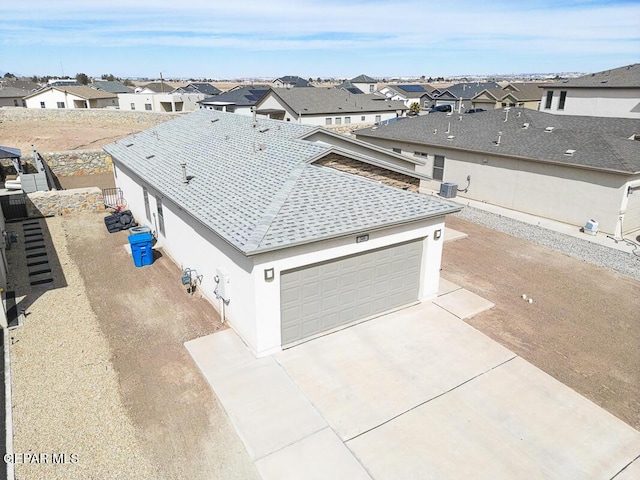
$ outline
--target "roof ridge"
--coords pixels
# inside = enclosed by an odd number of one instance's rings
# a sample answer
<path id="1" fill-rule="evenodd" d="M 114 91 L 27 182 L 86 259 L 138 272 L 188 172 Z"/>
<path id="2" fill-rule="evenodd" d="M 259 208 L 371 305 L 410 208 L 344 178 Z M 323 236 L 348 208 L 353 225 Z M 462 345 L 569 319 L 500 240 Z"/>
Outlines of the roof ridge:
<path id="1" fill-rule="evenodd" d="M 309 164 L 303 162 L 292 170 L 282 187 L 274 197 L 262 216 L 251 235 L 248 239 L 244 246 L 244 250 L 248 253 L 258 248 L 262 242 L 263 239 L 269 230 L 274 219 L 275 219 L 293 190 L 300 177 Z"/>

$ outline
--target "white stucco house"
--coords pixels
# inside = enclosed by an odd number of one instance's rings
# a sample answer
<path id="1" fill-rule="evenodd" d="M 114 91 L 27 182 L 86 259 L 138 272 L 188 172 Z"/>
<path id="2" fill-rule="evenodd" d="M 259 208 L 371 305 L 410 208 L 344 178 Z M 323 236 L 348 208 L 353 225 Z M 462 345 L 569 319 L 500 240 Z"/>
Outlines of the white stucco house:
<path id="1" fill-rule="evenodd" d="M 362 92 L 366 94 L 370 94 L 375 92 L 377 90 L 378 84 L 377 80 L 371 77 L 364 74 L 362 74 L 350 79 L 351 84 L 357 88 Z"/>
<path id="2" fill-rule="evenodd" d="M 257 102 L 266 95 L 270 88 L 268 85 L 250 85 L 245 86 L 237 86 L 226 92 L 213 96 L 209 96 L 198 102 L 200 109 L 208 109 L 248 116 L 253 116 L 253 109 Z"/>
<path id="3" fill-rule="evenodd" d="M 117 93 L 121 110 L 132 111 L 173 112 L 188 112 L 193 111 L 199 108 L 198 102 L 204 99 L 207 95 L 200 93 Z"/>
<path id="4" fill-rule="evenodd" d="M 402 101 L 390 100 L 383 97 L 371 94 L 354 94 L 348 91 L 339 89 L 313 88 L 296 88 L 292 89 L 272 89 L 255 104 L 256 113 L 270 118 L 309 125 L 338 126 L 342 125 L 374 123 L 396 118 L 405 115 L 408 109 Z"/>
<path id="5" fill-rule="evenodd" d="M 139 223 L 149 225 L 157 236 L 157 246 L 184 269 L 194 269 L 201 278 L 200 292 L 209 298 L 256 355 L 265 355 L 305 340 L 400 307 L 433 298 L 438 291 L 445 214 L 460 211 L 457 205 L 317 164 L 327 157 L 409 171 L 420 162 L 406 161 L 391 152 L 315 127 L 202 109 L 104 147 L 113 159 L 115 180 Z M 180 278 L 176 278 L 176 288 L 180 288 Z"/>
<path id="6" fill-rule="evenodd" d="M 51 86 L 29 94 L 23 98 L 27 108 L 64 109 L 81 109 L 112 108 L 114 109 L 118 107 L 118 97 L 116 94 L 95 89 L 88 86 Z"/>
<path id="7" fill-rule="evenodd" d="M 625 118 L 640 119 L 640 63 L 626 66 L 540 86 L 543 91 L 540 110 L 556 115 L 570 115 Z"/>
<path id="8" fill-rule="evenodd" d="M 402 101 L 409 109 L 412 103 L 417 103 L 422 109 L 426 109 L 430 108 L 432 98 L 430 94 L 434 89 L 431 87 L 418 84 L 411 84 L 407 85 L 403 84 L 397 85 L 386 85 L 376 92 L 390 100 L 395 100 Z"/>
<path id="9" fill-rule="evenodd" d="M 581 227 L 591 218 L 597 221 L 601 231 L 618 237 L 640 229 L 640 122 L 630 119 L 570 116 L 558 116 L 523 108 L 511 108 L 506 111 L 499 109 L 469 115 L 436 113 L 355 132 L 356 138 L 410 157 L 426 160 L 415 169 L 429 178 L 420 180 L 421 192 L 439 191 L 442 183 L 454 183 L 461 201 L 467 198 L 551 219 Z"/>

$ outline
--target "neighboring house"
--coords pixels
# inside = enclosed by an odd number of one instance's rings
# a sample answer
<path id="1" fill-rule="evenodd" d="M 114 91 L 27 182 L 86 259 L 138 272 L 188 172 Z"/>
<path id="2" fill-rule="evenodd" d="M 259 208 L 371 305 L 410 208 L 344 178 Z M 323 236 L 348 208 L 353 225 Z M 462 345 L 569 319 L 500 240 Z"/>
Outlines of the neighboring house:
<path id="1" fill-rule="evenodd" d="M 184 269 L 186 276 L 198 281 L 198 290 L 212 301 L 223 317 L 259 357 L 299 342 L 410 304 L 434 298 L 438 291 L 445 214 L 460 211 L 460 207 L 430 196 L 416 194 L 317 164 L 331 157 L 363 162 L 401 162 L 398 156 L 340 135 L 327 133 L 321 128 L 243 116 L 203 109 L 106 146 L 105 150 L 113 159 L 115 179 L 137 221 L 154 229 L 158 247 Z"/>
<path id="2" fill-rule="evenodd" d="M 118 108 L 118 95 L 111 93 L 97 90 L 88 86 L 53 86 L 39 90 L 24 97 L 27 108 L 68 109 Z"/>
<path id="3" fill-rule="evenodd" d="M 208 96 L 215 96 L 223 92 L 212 84 L 205 82 L 193 82 L 181 87 L 179 87 L 174 90 L 173 93 L 199 93 L 204 94 Z"/>
<path id="4" fill-rule="evenodd" d="M 0 86 L 3 88 L 11 87 L 16 88 L 27 91 L 29 93 L 34 92 L 40 88 L 39 84 L 28 80 L 12 79 L 8 79 L 4 78 L 0 80 Z"/>
<path id="5" fill-rule="evenodd" d="M 540 89 L 541 83 L 510 83 L 503 87 L 483 90 L 471 99 L 472 108 L 481 108 L 486 110 L 490 110 L 507 107 L 520 107 L 535 110 L 539 110 L 542 92 Z"/>
<path id="6" fill-rule="evenodd" d="M 350 82 L 357 88 L 361 91 L 366 94 L 374 93 L 377 89 L 377 84 L 378 86 L 377 80 L 373 78 L 363 74 L 358 76 L 351 79 Z"/>
<path id="7" fill-rule="evenodd" d="M 618 68 L 542 85 L 542 101 L 541 110 L 556 115 L 570 115 L 640 119 L 640 64 L 634 64 Z"/>
<path id="8" fill-rule="evenodd" d="M 27 91 L 19 88 L 11 87 L 0 87 L 0 106 L 25 107 L 26 103 L 24 99 L 30 93 Z"/>
<path id="9" fill-rule="evenodd" d="M 254 85 L 252 86 L 238 86 L 228 91 L 212 97 L 208 97 L 200 101 L 199 104 L 201 109 L 208 109 L 244 115 L 252 115 L 252 109 L 260 99 L 264 97 L 271 88 L 265 85 Z"/>
<path id="10" fill-rule="evenodd" d="M 163 82 L 152 82 L 148 84 L 141 86 L 135 88 L 134 93 L 169 93 L 175 90 L 174 86 L 166 82 L 162 81 Z"/>
<path id="11" fill-rule="evenodd" d="M 433 106 L 447 105 L 451 105 L 454 111 L 459 112 L 463 112 L 472 108 L 472 99 L 479 93 L 485 90 L 500 88 L 500 85 L 495 82 L 466 82 L 453 85 L 441 90 L 434 90 L 431 94 L 434 100 Z"/>
<path id="12" fill-rule="evenodd" d="M 345 80 L 344 82 L 339 85 L 338 84 L 335 88 L 346 91 L 353 94 L 362 94 L 364 93 L 349 80 Z"/>
<path id="13" fill-rule="evenodd" d="M 92 86 L 98 90 L 117 94 L 122 93 L 133 93 L 134 89 L 125 85 L 121 82 L 117 81 L 108 81 L 100 80 L 93 82 Z"/>
<path id="14" fill-rule="evenodd" d="M 297 88 L 312 87 L 308 81 L 298 76 L 285 76 L 277 79 L 272 82 L 272 88 Z"/>
<path id="15" fill-rule="evenodd" d="M 438 191 L 442 182 L 458 184 L 459 196 L 579 226 L 591 219 L 598 221 L 601 231 L 618 236 L 640 228 L 640 123 L 634 120 L 572 116 L 556 116 L 523 108 L 513 108 L 508 111 L 495 110 L 468 115 L 460 114 L 432 114 L 355 132 L 356 138 L 427 161 L 424 165 L 416 167 L 416 171 L 431 176 L 433 180 L 421 180 L 421 189 Z"/>
<path id="16" fill-rule="evenodd" d="M 80 84 L 74 79 L 50 79 L 43 88 L 54 86 L 62 87 L 63 86 L 79 86 Z"/>
<path id="17" fill-rule="evenodd" d="M 387 100 L 379 96 L 367 94 L 352 94 L 346 91 L 335 89 L 313 88 L 315 89 L 271 89 L 256 105 L 256 111 L 258 115 L 263 115 L 273 119 L 291 121 L 311 125 L 322 125 L 329 126 L 374 123 L 396 118 L 405 114 L 407 108 L 402 102 Z"/>
<path id="18" fill-rule="evenodd" d="M 409 109 L 412 103 L 418 103 L 421 107 L 421 109 L 427 109 L 431 107 L 431 103 L 432 97 L 430 93 L 434 90 L 432 87 L 416 84 L 414 85 L 388 85 L 380 89 L 377 93 L 391 100 L 397 100 L 402 101 Z"/>
<path id="19" fill-rule="evenodd" d="M 118 94 L 120 109 L 130 111 L 173 112 L 189 112 L 198 109 L 198 102 L 205 98 L 205 94 L 187 93 L 184 94 L 180 93 L 142 93 L 130 93 Z"/>

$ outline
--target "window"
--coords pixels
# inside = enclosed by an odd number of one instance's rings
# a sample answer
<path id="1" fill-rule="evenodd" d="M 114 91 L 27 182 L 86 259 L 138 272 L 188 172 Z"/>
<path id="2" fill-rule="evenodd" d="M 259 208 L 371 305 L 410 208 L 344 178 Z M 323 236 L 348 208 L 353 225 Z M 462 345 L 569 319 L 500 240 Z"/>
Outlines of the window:
<path id="1" fill-rule="evenodd" d="M 567 91 L 561 91 L 560 94 L 559 102 L 558 107 L 559 110 L 564 110 L 566 101 Z"/>
<path id="2" fill-rule="evenodd" d="M 162 201 L 160 197 L 156 197 L 157 210 L 158 218 L 158 227 L 160 232 L 164 237 L 165 233 L 164 218 L 163 214 L 163 210 Z"/>
<path id="3" fill-rule="evenodd" d="M 361 116 L 361 121 L 364 122 L 366 120 L 366 116 L 362 115 L 364 116 Z"/>
<path id="4" fill-rule="evenodd" d="M 443 179 L 444 170 L 445 156 L 435 155 L 434 157 L 433 174 L 432 176 L 434 180 L 442 181 Z"/>
<path id="5" fill-rule="evenodd" d="M 66 108 L 65 107 L 65 103 L 63 102 L 57 102 L 57 108 L 62 109 Z"/>
<path id="6" fill-rule="evenodd" d="M 130 103 L 131 110 L 135 110 L 135 103 Z"/>
<path id="7" fill-rule="evenodd" d="M 44 109 L 45 107 L 45 102 L 40 102 L 40 107 Z"/>
<path id="8" fill-rule="evenodd" d="M 553 91 L 548 91 L 547 94 L 545 106 L 545 109 L 550 109 L 551 107 L 553 95 Z"/>
<path id="9" fill-rule="evenodd" d="M 375 118 L 375 122 L 380 122 L 381 120 L 381 115 L 376 115 Z"/>
<path id="10" fill-rule="evenodd" d="M 145 106 L 145 110 L 147 111 L 151 111 L 152 109 L 152 105 L 148 103 L 146 103 Z"/>
<path id="11" fill-rule="evenodd" d="M 151 221 L 151 218 L 149 200 L 148 192 L 146 187 L 143 187 L 143 196 L 145 209 L 145 213 L 147 220 Z"/>
<path id="12" fill-rule="evenodd" d="M 392 148 L 392 151 L 395 153 L 401 154 L 402 153 L 402 149 L 398 148 Z"/>
<path id="13" fill-rule="evenodd" d="M 350 124 L 351 122 L 351 118 L 349 117 L 345 117 L 345 124 Z"/>
<path id="14" fill-rule="evenodd" d="M 332 119 L 330 118 L 326 118 L 325 123 L 327 125 L 332 125 Z"/>
<path id="15" fill-rule="evenodd" d="M 375 90 L 375 85 L 371 84 L 370 86 L 369 84 L 369 93 L 373 93 Z"/>
<path id="16" fill-rule="evenodd" d="M 423 105 L 424 107 L 422 108 L 427 109 L 429 108 L 429 101 L 427 100 L 425 100 Z"/>
<path id="17" fill-rule="evenodd" d="M 421 157 L 423 157 L 427 158 L 428 157 L 428 153 L 419 151 L 415 151 L 414 154 L 414 156 Z"/>
<path id="18" fill-rule="evenodd" d="M 12 100 L 14 101 L 14 106 L 17 107 L 18 107 L 18 100 L 16 99 Z"/>
<path id="19" fill-rule="evenodd" d="M 342 123 L 341 121 L 341 117 L 336 117 L 335 120 L 335 124 L 338 125 Z"/>

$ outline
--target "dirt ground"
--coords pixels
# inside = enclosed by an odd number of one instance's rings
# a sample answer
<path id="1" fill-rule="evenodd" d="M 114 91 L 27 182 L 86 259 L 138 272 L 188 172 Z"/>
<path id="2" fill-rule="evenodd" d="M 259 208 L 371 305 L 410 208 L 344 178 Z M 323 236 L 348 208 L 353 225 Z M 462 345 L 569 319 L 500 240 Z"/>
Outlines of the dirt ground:
<path id="1" fill-rule="evenodd" d="M 592 265 L 533 243 L 503 234 L 451 216 L 447 220 L 447 226 L 469 234 L 468 238 L 445 243 L 441 273 L 443 277 L 495 303 L 493 309 L 469 319 L 468 323 L 634 427 L 640 430 L 640 321 L 640 282 L 603 268 Z M 521 298 L 522 293 L 534 299 L 530 305 Z"/>
<path id="2" fill-rule="evenodd" d="M 116 183 L 112 172 L 82 176 L 61 176 L 57 178 L 64 189 L 68 189 L 92 187 L 97 187 L 101 189 L 114 188 Z"/>

